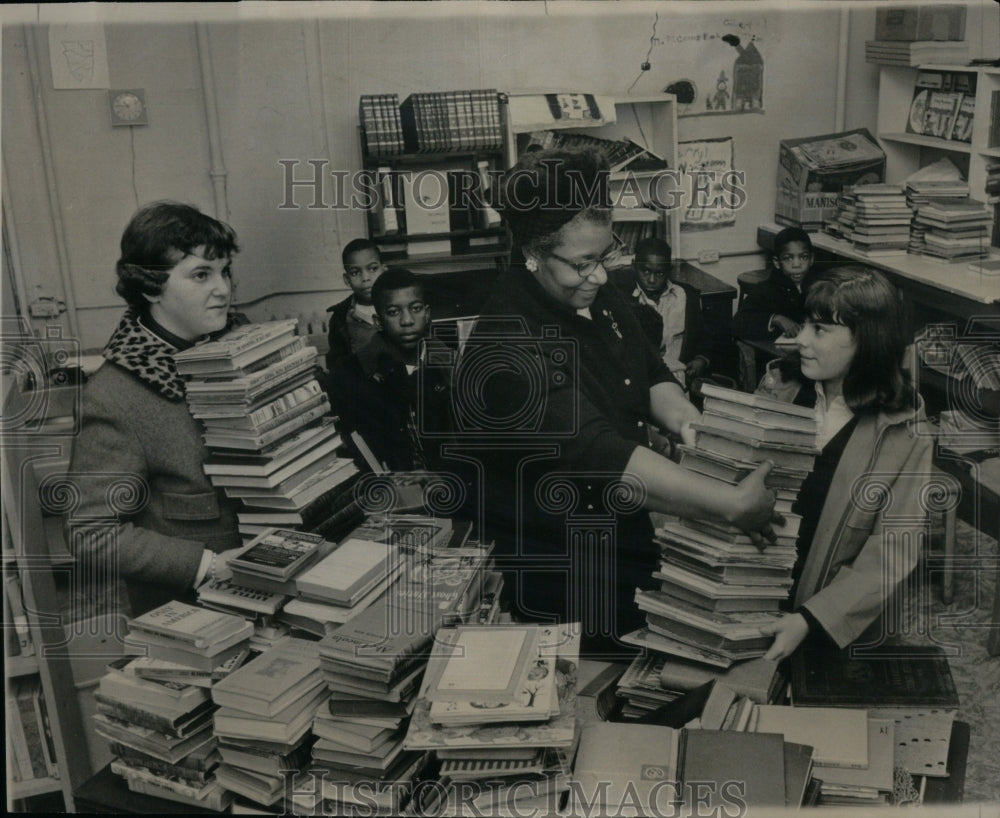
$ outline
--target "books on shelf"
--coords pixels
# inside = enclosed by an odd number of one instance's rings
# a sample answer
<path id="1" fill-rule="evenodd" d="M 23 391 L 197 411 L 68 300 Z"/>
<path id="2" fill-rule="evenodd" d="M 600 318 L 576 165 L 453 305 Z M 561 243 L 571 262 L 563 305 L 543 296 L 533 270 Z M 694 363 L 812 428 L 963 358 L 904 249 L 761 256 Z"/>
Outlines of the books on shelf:
<path id="1" fill-rule="evenodd" d="M 915 66 L 926 64 L 962 64 L 967 62 L 969 57 L 968 45 L 961 41 L 936 41 L 932 40 L 907 42 L 883 40 L 871 40 L 866 42 L 865 53 L 866 62 L 890 65 Z"/>
<path id="2" fill-rule="evenodd" d="M 503 126 L 499 106 L 499 95 L 494 88 L 441 92 L 424 92 L 411 94 L 398 107 L 405 146 L 408 152 L 438 152 L 494 150 L 501 149 L 503 142 Z"/>
<path id="3" fill-rule="evenodd" d="M 365 150 L 368 155 L 377 156 L 392 155 L 402 153 L 404 149 L 404 139 L 399 110 L 399 99 L 397 94 L 364 94 L 359 97 L 359 120 L 361 125 Z"/>

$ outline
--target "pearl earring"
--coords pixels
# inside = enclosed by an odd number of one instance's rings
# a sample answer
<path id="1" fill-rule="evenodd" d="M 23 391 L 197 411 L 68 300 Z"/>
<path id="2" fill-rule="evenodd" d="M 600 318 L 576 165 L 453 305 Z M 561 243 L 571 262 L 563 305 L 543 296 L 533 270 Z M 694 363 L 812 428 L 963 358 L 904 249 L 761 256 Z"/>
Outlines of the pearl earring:
<path id="1" fill-rule="evenodd" d="M 525 261 L 525 265 L 526 269 L 532 273 L 538 271 L 538 263 L 536 259 L 532 257 L 527 257 Z"/>

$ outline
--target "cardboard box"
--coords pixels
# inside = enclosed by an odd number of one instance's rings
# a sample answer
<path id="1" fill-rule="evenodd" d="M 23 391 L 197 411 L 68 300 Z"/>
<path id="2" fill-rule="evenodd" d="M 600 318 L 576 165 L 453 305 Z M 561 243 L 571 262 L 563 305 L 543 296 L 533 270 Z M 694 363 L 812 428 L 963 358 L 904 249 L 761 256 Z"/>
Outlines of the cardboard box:
<path id="1" fill-rule="evenodd" d="M 965 5 L 930 5 L 928 6 L 904 6 L 883 8 L 876 11 L 875 40 L 906 41 L 961 41 L 965 39 L 966 9 Z"/>
<path id="2" fill-rule="evenodd" d="M 884 153 L 868 130 L 862 128 L 840 133 L 783 140 L 779 144 L 779 161 L 777 174 L 775 219 L 779 224 L 802 227 L 811 230 L 821 230 L 824 220 L 832 218 L 837 209 L 838 196 L 846 185 L 877 183 L 884 181 L 886 159 Z"/>

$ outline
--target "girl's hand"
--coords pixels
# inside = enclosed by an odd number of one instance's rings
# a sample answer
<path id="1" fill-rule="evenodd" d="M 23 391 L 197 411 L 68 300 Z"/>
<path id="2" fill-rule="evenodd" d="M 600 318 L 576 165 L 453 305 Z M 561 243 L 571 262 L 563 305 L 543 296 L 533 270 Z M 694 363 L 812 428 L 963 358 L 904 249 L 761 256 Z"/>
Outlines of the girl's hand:
<path id="1" fill-rule="evenodd" d="M 809 624 L 800 613 L 784 615 L 778 622 L 765 628 L 765 632 L 775 634 L 775 641 L 764 656 L 764 660 L 780 660 L 788 657 L 793 653 L 809 633 Z"/>

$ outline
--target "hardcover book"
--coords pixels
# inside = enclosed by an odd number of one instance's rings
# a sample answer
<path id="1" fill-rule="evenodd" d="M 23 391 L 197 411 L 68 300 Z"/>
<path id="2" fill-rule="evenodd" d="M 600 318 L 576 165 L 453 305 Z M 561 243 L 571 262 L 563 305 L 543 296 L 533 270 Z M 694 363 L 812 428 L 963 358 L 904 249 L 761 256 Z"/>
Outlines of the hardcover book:
<path id="1" fill-rule="evenodd" d="M 796 706 L 888 707 L 941 708 L 958 709 L 959 699 L 948 661 L 942 649 L 937 647 L 897 645 L 877 653 L 853 655 L 850 648 L 843 650 L 806 643 L 792 655 L 790 677 L 792 699 Z"/>
<path id="2" fill-rule="evenodd" d="M 287 638 L 278 643 L 219 682 L 212 688 L 212 699 L 218 705 L 268 717 L 273 716 L 304 696 L 311 694 L 322 681 L 317 643 L 303 639 Z"/>
<path id="3" fill-rule="evenodd" d="M 869 764 L 868 739 L 868 712 L 863 709 L 779 706 L 775 705 L 759 705 L 754 708 L 749 729 L 755 732 L 783 734 L 788 741 L 814 746 L 813 763 L 818 766 L 849 767 L 865 769 Z"/>
<path id="4" fill-rule="evenodd" d="M 208 610 L 179 601 L 173 600 L 128 622 L 130 634 L 139 640 L 145 634 L 175 641 L 196 649 L 209 648 L 244 630 L 246 623 L 241 617 Z"/>
<path id="5" fill-rule="evenodd" d="M 296 585 L 300 595 L 348 606 L 353 605 L 379 582 L 394 572 L 395 564 L 401 557 L 396 546 L 354 538 L 345 541 L 316 564 L 297 577 Z"/>
<path id="6" fill-rule="evenodd" d="M 184 366 L 190 361 L 216 360 L 229 363 L 234 368 L 242 367 L 284 346 L 295 332 L 298 322 L 290 319 L 277 321 L 237 326 L 220 338 L 198 344 L 186 350 L 176 353 L 174 357 L 179 373 L 184 374 Z"/>

